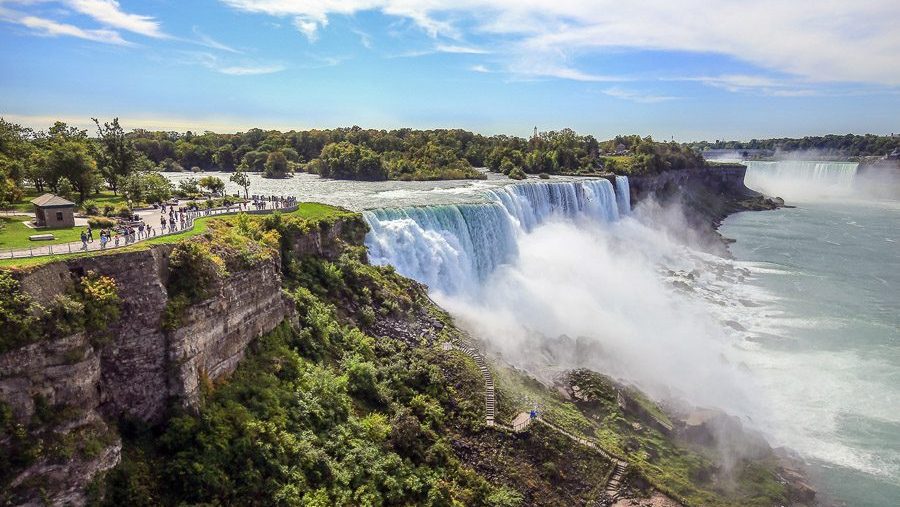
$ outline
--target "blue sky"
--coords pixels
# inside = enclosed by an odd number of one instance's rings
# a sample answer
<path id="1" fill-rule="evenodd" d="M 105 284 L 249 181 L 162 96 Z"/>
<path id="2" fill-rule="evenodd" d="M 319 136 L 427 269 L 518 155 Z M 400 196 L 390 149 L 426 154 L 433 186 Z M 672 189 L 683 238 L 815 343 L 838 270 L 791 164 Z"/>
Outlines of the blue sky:
<path id="1" fill-rule="evenodd" d="M 819 1 L 648 0 L 636 5 L 604 0 L 57 0 L 0 0 L 0 116 L 41 129 L 57 118 L 87 127 L 91 117 L 120 117 L 127 128 L 231 132 L 254 127 L 288 129 L 358 125 L 375 128 L 422 128 L 459 127 L 486 133 L 528 134 L 535 125 L 542 130 L 569 127 L 604 138 L 620 133 L 652 134 L 655 138 L 683 140 L 794 136 L 830 133 L 900 133 L 900 3 L 895 0 Z"/>

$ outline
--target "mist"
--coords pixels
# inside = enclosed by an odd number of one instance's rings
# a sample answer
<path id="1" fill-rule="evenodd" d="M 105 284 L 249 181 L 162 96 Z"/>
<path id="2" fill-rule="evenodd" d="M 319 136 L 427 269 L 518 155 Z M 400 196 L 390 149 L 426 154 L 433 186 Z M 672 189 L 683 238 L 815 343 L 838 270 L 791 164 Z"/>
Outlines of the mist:
<path id="1" fill-rule="evenodd" d="M 498 268 L 476 291 L 451 294 L 436 292 L 433 297 L 456 317 L 459 324 L 505 360 L 548 382 L 561 370 L 583 367 L 602 372 L 639 387 L 658 400 L 676 400 L 696 406 L 716 407 L 745 417 L 759 412 L 761 404 L 753 395 L 753 380 L 747 372 L 728 358 L 733 339 L 715 314 L 711 313 L 702 286 L 717 283 L 718 273 L 733 269 L 728 262 L 687 246 L 685 234 L 673 234 L 666 224 L 684 222 L 678 210 L 664 209 L 654 204 L 640 206 L 633 215 L 607 225 L 585 220 L 551 220 L 519 238 L 519 255 L 510 263 Z"/>

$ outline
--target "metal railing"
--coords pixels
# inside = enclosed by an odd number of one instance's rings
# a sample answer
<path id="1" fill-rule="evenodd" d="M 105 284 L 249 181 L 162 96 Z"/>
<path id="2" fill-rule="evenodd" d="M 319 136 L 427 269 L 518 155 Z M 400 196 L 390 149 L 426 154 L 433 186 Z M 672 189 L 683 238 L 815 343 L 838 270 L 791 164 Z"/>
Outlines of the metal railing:
<path id="1" fill-rule="evenodd" d="M 298 203 L 280 207 L 274 202 L 264 203 L 274 207 L 257 209 L 253 206 L 249 209 L 242 209 L 239 205 L 227 206 L 202 210 L 181 212 L 185 217 L 184 221 L 179 220 L 174 223 L 174 227 L 167 227 L 163 233 L 159 225 L 146 224 L 151 227 L 144 232 L 139 238 L 136 233 L 130 237 L 122 235 L 112 238 L 104 245 L 96 238 L 84 244 L 80 241 L 74 242 L 39 245 L 32 246 L 26 249 L 5 249 L 0 252 L 0 259 L 13 259 L 107 251 L 132 245 L 149 240 L 181 233 L 193 230 L 195 220 L 206 217 L 243 213 L 250 214 L 263 214 L 277 212 L 292 212 L 298 210 Z"/>

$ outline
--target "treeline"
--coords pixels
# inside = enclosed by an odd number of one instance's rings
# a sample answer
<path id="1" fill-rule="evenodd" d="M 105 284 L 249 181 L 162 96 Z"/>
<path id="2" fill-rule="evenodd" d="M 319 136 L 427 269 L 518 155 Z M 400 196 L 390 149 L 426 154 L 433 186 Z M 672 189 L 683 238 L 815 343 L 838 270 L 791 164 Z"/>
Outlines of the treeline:
<path id="1" fill-rule="evenodd" d="M 304 171 L 337 179 L 395 180 L 479 179 L 485 175 L 474 168 L 483 168 L 522 178 L 527 174 L 589 174 L 605 170 L 639 173 L 702 166 L 704 161 L 692 150 L 675 143 L 658 143 L 647 137 L 621 136 L 602 142 L 590 135 L 580 135 L 570 129 L 538 133 L 529 139 L 504 135 L 486 136 L 459 129 L 431 130 L 398 129 L 389 130 L 353 128 L 280 132 L 255 129 L 236 134 L 152 132 L 138 130 L 131 133 L 135 147 L 162 170 L 208 170 L 266 172 L 268 163 L 276 156 L 291 171 Z"/>
<path id="2" fill-rule="evenodd" d="M 798 138 L 753 139 L 747 142 L 735 141 L 696 142 L 688 144 L 690 147 L 701 152 L 710 149 L 745 150 L 749 149 L 779 151 L 819 151 L 823 155 L 855 157 L 864 156 L 884 156 L 900 148 L 900 136 L 880 136 L 871 134 L 859 135 L 852 134 L 840 135 L 831 134 L 823 136 L 810 136 Z"/>
<path id="3" fill-rule="evenodd" d="M 77 197 L 80 201 L 102 186 L 117 192 L 120 188 L 133 190 L 148 186 L 147 175 L 155 171 L 212 171 L 256 172 L 271 178 L 284 178 L 299 170 L 331 178 L 362 180 L 414 180 L 481 179 L 487 177 L 480 167 L 521 179 L 528 174 L 595 174 L 606 171 L 628 174 L 650 174 L 670 169 L 704 166 L 704 162 L 695 149 L 675 143 L 661 143 L 632 134 L 600 142 L 591 135 L 580 135 L 569 129 L 538 133 L 528 139 L 504 135 L 486 136 L 459 129 L 431 130 L 372 130 L 359 127 L 285 132 L 255 129 L 233 134 L 124 130 L 116 119 L 106 124 L 95 120 L 96 134 L 58 122 L 45 131 L 34 131 L 0 119 L 0 204 L 12 202 L 21 197 L 23 187 Z"/>

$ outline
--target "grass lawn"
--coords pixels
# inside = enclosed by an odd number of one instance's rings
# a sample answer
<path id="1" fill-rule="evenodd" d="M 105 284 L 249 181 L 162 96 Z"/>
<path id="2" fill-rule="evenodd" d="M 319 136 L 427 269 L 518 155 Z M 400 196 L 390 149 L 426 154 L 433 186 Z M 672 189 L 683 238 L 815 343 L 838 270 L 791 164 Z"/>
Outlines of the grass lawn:
<path id="1" fill-rule="evenodd" d="M 112 191 L 105 190 L 96 194 L 88 195 L 87 199 L 95 201 L 102 212 L 103 207 L 107 205 L 114 207 L 125 203 L 124 197 L 120 194 L 115 196 Z M 21 199 L 11 204 L 7 209 L 19 211 L 32 212 L 34 208 L 30 201 L 45 193 L 49 193 L 49 189 L 45 192 L 39 192 L 31 188 L 25 190 Z M 144 203 L 138 203 L 134 205 L 139 208 Z"/>
<path id="2" fill-rule="evenodd" d="M 130 246 L 101 251 L 86 252 L 48 256 L 8 259 L 0 259 L 0 268 L 26 268 L 83 256 L 98 255 L 112 255 L 118 253 L 139 250 L 157 244 L 173 243 L 206 232 L 209 220 L 235 220 L 237 215 L 203 217 L 196 220 L 192 230 L 146 240 Z M 352 215 L 353 213 L 328 205 L 317 203 L 300 203 L 298 210 L 287 215 L 296 216 L 310 220 L 318 220 L 336 215 Z M 25 241 L 29 241 L 25 235 Z M 75 240 L 79 239 L 76 234 Z M 10 248 L 1 246 L 0 248 Z"/>
<path id="3" fill-rule="evenodd" d="M 27 248 L 31 246 L 38 247 L 49 244 L 67 243 L 80 240 L 80 235 L 84 227 L 80 226 L 69 228 L 47 229 L 48 228 L 36 229 L 29 228 L 24 224 L 32 218 L 27 216 L 16 215 L 0 217 L 0 222 L 3 226 L 0 230 L 0 250 Z M 56 239 L 48 241 L 29 241 L 29 236 L 37 234 L 47 234 L 52 233 Z"/>

